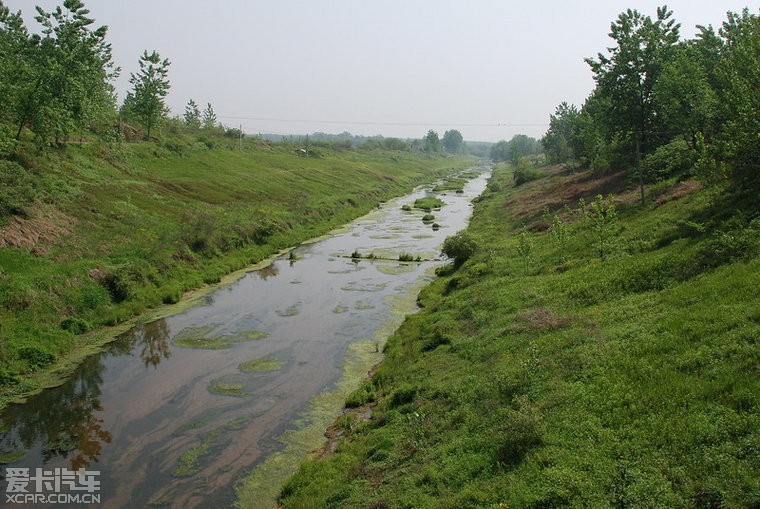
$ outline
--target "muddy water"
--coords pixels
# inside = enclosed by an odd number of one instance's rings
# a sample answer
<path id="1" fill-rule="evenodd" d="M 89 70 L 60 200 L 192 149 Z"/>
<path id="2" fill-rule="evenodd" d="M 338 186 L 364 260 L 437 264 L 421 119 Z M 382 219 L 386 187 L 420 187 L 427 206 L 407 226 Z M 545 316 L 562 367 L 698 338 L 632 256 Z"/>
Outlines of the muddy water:
<path id="1" fill-rule="evenodd" d="M 470 214 L 471 200 L 485 189 L 487 168 L 477 168 L 481 175 L 469 181 L 463 194 L 430 192 L 429 187 L 392 201 L 326 239 L 295 249 L 295 260 L 283 256 L 266 269 L 250 272 L 238 281 L 209 295 L 203 304 L 173 316 L 136 327 L 105 348 L 103 352 L 87 359 L 67 383 L 30 399 L 26 404 L 8 407 L 0 417 L 0 455 L 6 467 L 53 468 L 100 470 L 102 507 L 225 507 L 233 503 L 235 482 L 283 445 L 275 439 L 290 427 L 313 398 L 339 380 L 349 345 L 372 337 L 389 319 L 393 299 L 413 292 L 438 259 L 442 240 L 465 226 Z M 437 196 L 447 204 L 434 214 L 442 229 L 436 231 L 421 221 L 423 211 L 401 211 L 401 206 L 424 196 Z M 404 264 L 391 260 L 350 260 L 353 251 L 392 259 L 405 252 L 431 261 Z"/>

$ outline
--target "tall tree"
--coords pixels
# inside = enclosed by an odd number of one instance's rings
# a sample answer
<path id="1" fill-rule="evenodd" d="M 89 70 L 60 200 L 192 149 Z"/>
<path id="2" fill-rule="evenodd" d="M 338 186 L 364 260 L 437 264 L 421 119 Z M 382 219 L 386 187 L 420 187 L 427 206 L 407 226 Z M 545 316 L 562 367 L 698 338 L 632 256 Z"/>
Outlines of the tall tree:
<path id="1" fill-rule="evenodd" d="M 30 127 L 42 141 L 54 136 L 57 141 L 67 137 L 73 130 L 88 127 L 91 122 L 113 112 L 115 98 L 110 81 L 118 75 L 119 69 L 112 63 L 111 46 L 106 41 L 107 27 L 91 28 L 94 22 L 81 0 L 64 0 L 63 5 L 48 13 L 38 6 L 36 20 L 42 25 L 42 35 L 29 35 L 19 14 L 12 14 L 0 2 L 0 43 L 1 47 L 0 86 L 3 90 L 4 115 L 12 117 L 18 128 L 15 138 L 19 138 L 24 127 Z"/>
<path id="2" fill-rule="evenodd" d="M 557 108 L 554 114 L 550 116 L 550 123 L 548 131 L 542 140 L 542 144 L 550 161 L 556 163 L 565 162 L 576 157 L 573 148 L 573 141 L 575 137 L 578 126 L 578 119 L 579 113 L 576 107 L 563 101 Z"/>
<path id="3" fill-rule="evenodd" d="M 721 107 L 721 116 L 725 120 L 718 141 L 719 157 L 728 164 L 731 177 L 738 186 L 760 191 L 760 92 L 760 16 L 751 14 L 747 8 L 741 14 L 729 13 L 727 20 L 720 29 L 720 35 L 724 40 L 725 47 L 717 70 L 722 86 L 718 91 Z"/>
<path id="4" fill-rule="evenodd" d="M 26 90 L 30 83 L 34 83 L 36 78 L 29 65 L 33 46 L 20 12 L 14 13 L 0 1 L 0 98 L 0 120 L 16 123 L 21 123 L 18 135 L 26 122 L 22 118 L 29 115 L 24 115 L 25 106 L 24 99 L 28 94 Z"/>
<path id="5" fill-rule="evenodd" d="M 642 151 L 652 148 L 659 130 L 656 126 L 659 120 L 654 107 L 654 88 L 661 75 L 663 67 L 672 54 L 672 50 L 679 38 L 679 26 L 671 18 L 673 12 L 664 7 L 659 7 L 656 20 L 630 9 L 620 15 L 611 26 L 610 36 L 617 44 L 609 50 L 611 55 L 607 56 L 600 53 L 597 60 L 590 58 L 586 59 L 593 72 L 598 92 L 610 99 L 609 126 L 630 141 L 635 152 L 635 168 L 639 180 L 642 203 L 644 199 L 644 178 L 641 168 Z"/>
<path id="6" fill-rule="evenodd" d="M 440 152 L 441 148 L 441 144 L 440 139 L 438 133 L 430 129 L 423 140 L 423 145 L 425 152 L 431 153 Z"/>
<path id="7" fill-rule="evenodd" d="M 201 127 L 201 114 L 198 106 L 193 99 L 190 99 L 185 107 L 185 111 L 183 117 L 185 123 L 189 128 L 197 129 Z"/>
<path id="8" fill-rule="evenodd" d="M 146 139 L 150 139 L 151 132 L 165 117 L 167 113 L 167 108 L 164 102 L 170 88 L 170 83 L 168 79 L 168 69 L 171 62 L 167 59 L 161 59 L 160 55 L 155 51 L 149 54 L 145 50 L 139 61 L 140 71 L 136 74 L 132 73 L 129 80 L 133 87 L 125 99 L 124 109 L 127 114 L 136 117 L 146 130 Z"/>
<path id="9" fill-rule="evenodd" d="M 442 139 L 442 143 L 445 150 L 449 153 L 454 154 L 459 153 L 464 149 L 463 137 L 460 131 L 456 130 L 447 130 L 444 134 Z"/>
<path id="10" fill-rule="evenodd" d="M 217 126 L 217 117 L 215 113 L 211 104 L 207 102 L 207 105 L 203 112 L 201 123 L 203 128 L 208 130 L 213 129 Z"/>

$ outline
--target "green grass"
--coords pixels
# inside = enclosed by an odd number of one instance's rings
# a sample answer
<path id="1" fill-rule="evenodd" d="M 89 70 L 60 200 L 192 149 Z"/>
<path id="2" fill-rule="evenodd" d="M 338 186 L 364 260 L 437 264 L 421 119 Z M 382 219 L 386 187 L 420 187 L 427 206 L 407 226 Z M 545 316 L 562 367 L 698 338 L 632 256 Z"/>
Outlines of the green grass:
<path id="1" fill-rule="evenodd" d="M 373 209 L 380 202 L 470 165 L 473 159 L 433 157 L 399 152 L 335 150 L 320 148 L 319 157 L 299 158 L 288 145 L 274 145 L 247 139 L 242 151 L 226 139 L 213 140 L 213 151 L 190 135 L 176 135 L 163 142 L 108 145 L 103 143 L 71 144 L 62 149 L 39 149 L 24 145 L 13 159 L 0 160 L 0 227 L 15 228 L 12 232 L 3 231 L 2 239 L 11 238 L 18 247 L 0 246 L 0 405 L 39 386 L 38 375 L 48 368 L 35 361 L 49 354 L 58 360 L 103 336 L 86 331 L 121 323 L 152 308 L 179 301 L 188 290 L 219 282 L 222 276 L 262 260 L 284 248 L 325 233 Z M 38 350 L 31 358 L 20 349 L 29 347 Z"/>
<path id="2" fill-rule="evenodd" d="M 563 210 L 556 189 L 577 190 L 590 203 L 597 190 L 587 174 L 564 175 L 541 170 L 542 178 L 515 187 L 510 170 L 502 166 L 477 204 L 469 229 L 479 248 L 459 269 L 448 271 L 420 294 L 421 312 L 408 317 L 386 345 L 385 358 L 373 375 L 346 403 L 353 406 L 377 399 L 370 421 L 351 428 L 338 445 L 337 453 L 324 460 L 306 460 L 282 490 L 283 508 L 334 507 L 378 508 L 699 507 L 753 507 L 760 503 L 760 417 L 757 410 L 760 397 L 760 300 L 760 226 L 756 203 L 704 190 L 666 201 L 674 181 L 652 188 L 648 206 L 637 205 L 635 191 L 619 192 L 618 219 L 605 260 L 598 257 L 590 224 Z M 554 241 L 542 216 L 545 203 L 567 223 L 568 237 L 563 247 Z M 527 270 L 518 249 L 523 230 L 533 245 Z"/>

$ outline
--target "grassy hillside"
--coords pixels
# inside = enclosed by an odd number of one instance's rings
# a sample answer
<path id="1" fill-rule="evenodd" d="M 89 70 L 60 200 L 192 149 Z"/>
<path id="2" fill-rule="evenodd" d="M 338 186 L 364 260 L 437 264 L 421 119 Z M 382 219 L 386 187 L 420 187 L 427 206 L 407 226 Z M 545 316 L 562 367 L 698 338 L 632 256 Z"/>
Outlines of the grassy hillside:
<path id="1" fill-rule="evenodd" d="M 261 260 L 276 251 L 321 234 L 371 210 L 378 203 L 455 168 L 466 167 L 472 159 L 432 157 L 399 152 L 353 152 L 318 148 L 308 159 L 298 156 L 292 148 L 247 140 L 243 149 L 221 137 L 176 136 L 161 144 L 139 143 L 118 146 L 99 143 L 72 144 L 61 150 L 21 147 L 13 157 L 0 160 L 0 303 L 0 384 L 5 397 L 35 388 L 34 374 L 92 338 L 87 332 L 99 326 L 117 324 L 152 307 L 177 302 L 185 291 L 219 281 L 221 276 Z"/>
<path id="2" fill-rule="evenodd" d="M 334 455 L 306 461 L 283 489 L 283 508 L 453 508 L 646 507 L 760 507 L 760 348 L 760 258 L 760 222 L 756 197 L 727 197 L 691 181 L 658 183 L 647 206 L 639 205 L 621 173 L 601 177 L 546 168 L 544 177 L 515 188 L 509 169 L 501 167 L 477 204 L 468 235 L 479 247 L 459 269 L 450 269 L 419 296 L 422 312 L 409 317 L 386 346 L 386 357 L 374 374 L 346 403 L 372 407 L 368 421 L 365 410 L 347 413 L 337 421 L 331 436 L 342 435 Z M 596 194 L 615 192 L 615 199 L 593 203 Z M 585 213 L 578 208 L 578 199 L 585 198 Z"/>

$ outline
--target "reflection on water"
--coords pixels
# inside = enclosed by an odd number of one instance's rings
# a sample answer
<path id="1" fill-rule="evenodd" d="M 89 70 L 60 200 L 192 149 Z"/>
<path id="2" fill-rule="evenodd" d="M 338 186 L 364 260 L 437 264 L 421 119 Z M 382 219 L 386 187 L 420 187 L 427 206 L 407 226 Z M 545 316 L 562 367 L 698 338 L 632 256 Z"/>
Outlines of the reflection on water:
<path id="1" fill-rule="evenodd" d="M 27 450 L 38 449 L 44 465 L 56 458 L 66 460 L 70 469 L 86 468 L 98 459 L 104 445 L 112 442 L 112 434 L 104 428 L 104 420 L 96 414 L 103 411 L 100 399 L 106 359 L 111 356 L 121 356 L 141 348 L 140 357 L 145 364 L 156 368 L 160 362 L 170 356 L 169 333 L 165 318 L 135 327 L 105 347 L 102 354 L 89 356 L 78 368 L 70 380 L 61 386 L 32 397 L 25 405 L 11 405 L 0 417 L 0 428 L 3 432 L 0 442 L 0 458 L 12 458 Z"/>
<path id="2" fill-rule="evenodd" d="M 269 267 L 252 273 L 210 295 L 202 306 L 131 329 L 97 355 L 87 358 L 68 382 L 6 409 L 0 417 L 0 460 L 13 467 L 78 468 L 87 467 L 101 471 L 101 495 L 106 507 L 224 506 L 232 503 L 234 482 L 282 445 L 275 440 L 294 422 L 312 398 L 338 380 L 349 344 L 370 338 L 389 320 L 392 299 L 409 293 L 433 262 L 402 264 L 386 260 L 350 260 L 351 252 L 373 253 L 390 259 L 404 253 L 435 259 L 444 238 L 464 227 L 470 213 L 470 200 L 482 192 L 487 178 L 484 174 L 470 182 L 462 195 L 437 195 L 447 203 L 442 210 L 433 212 L 442 228 L 437 232 L 421 221 L 422 211 L 401 211 L 401 205 L 434 194 L 424 189 L 389 203 L 373 213 L 348 225 L 348 230 L 316 243 L 299 247 L 294 258 L 281 257 Z M 181 331 L 195 331 L 202 336 L 197 341 L 171 344 Z M 266 365 L 278 369 L 247 369 L 243 367 Z"/>

